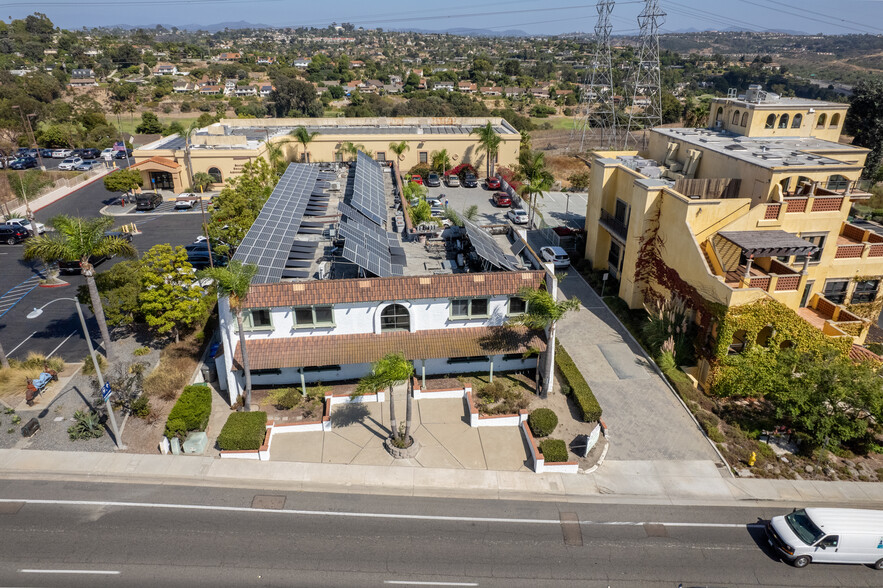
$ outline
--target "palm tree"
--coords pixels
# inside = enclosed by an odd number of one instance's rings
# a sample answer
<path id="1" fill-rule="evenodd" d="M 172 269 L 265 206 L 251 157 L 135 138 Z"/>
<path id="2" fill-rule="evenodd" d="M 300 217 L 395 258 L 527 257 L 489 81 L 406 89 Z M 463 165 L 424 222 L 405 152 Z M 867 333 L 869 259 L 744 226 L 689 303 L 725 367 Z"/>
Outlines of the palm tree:
<path id="1" fill-rule="evenodd" d="M 525 288 L 518 294 L 527 304 L 525 313 L 509 320 L 509 324 L 523 325 L 531 329 L 542 329 L 547 331 L 548 339 L 546 357 L 546 373 L 544 379 L 546 390 L 550 389 L 554 371 L 554 352 L 556 340 L 557 324 L 569 311 L 579 311 L 580 302 L 576 297 L 569 300 L 556 301 L 548 291 L 544 288 L 533 289 Z"/>
<path id="2" fill-rule="evenodd" d="M 112 361 L 114 354 L 101 300 L 94 277 L 95 273 L 94 268 L 90 261 L 92 257 L 105 256 L 110 257 L 114 256 L 133 257 L 137 256 L 137 250 L 125 239 L 115 236 L 109 236 L 105 233 L 113 226 L 114 221 L 112 217 L 85 218 L 59 215 L 49 221 L 55 232 L 36 236 L 26 242 L 24 249 L 24 259 L 31 259 L 61 261 L 79 261 L 81 272 L 86 279 L 94 315 L 98 324 L 108 359 Z"/>
<path id="3" fill-rule="evenodd" d="M 410 150 L 410 147 L 407 141 L 404 140 L 398 143 L 389 143 L 389 150 L 396 154 L 397 157 L 400 161 L 404 159 L 404 153 Z"/>
<path id="4" fill-rule="evenodd" d="M 410 446 L 410 433 L 412 414 L 412 402 L 410 386 L 414 370 L 412 363 L 408 361 L 402 353 L 389 353 L 372 365 L 371 373 L 360 380 L 352 396 L 360 396 L 366 394 L 374 394 L 384 389 L 388 389 L 389 395 L 390 419 L 391 439 L 396 447 Z M 406 415 L 404 432 L 400 434 L 397 422 L 393 394 L 393 388 L 398 384 L 409 383 L 406 404 Z"/>
<path id="5" fill-rule="evenodd" d="M 307 150 L 307 145 L 314 140 L 314 138 L 320 134 L 319 132 L 314 132 L 310 133 L 305 127 L 301 126 L 289 133 L 292 136 L 303 146 L 305 161 L 306 163 L 310 163 L 309 153 Z"/>
<path id="6" fill-rule="evenodd" d="M 497 155 L 499 150 L 499 146 L 502 140 L 493 128 L 492 124 L 489 122 L 483 127 L 478 127 L 470 131 L 470 134 L 474 134 L 478 136 L 478 152 L 482 151 L 486 153 L 486 159 L 487 177 L 491 177 L 491 166 Z"/>
<path id="7" fill-rule="evenodd" d="M 545 168 L 544 152 L 527 150 L 520 153 L 518 175 L 524 180 L 524 184 L 519 188 L 519 193 L 522 197 L 526 196 L 530 206 L 530 215 L 528 226 L 533 227 L 536 205 L 536 199 L 543 196 L 543 192 L 550 190 L 554 179 L 551 173 Z"/>
<path id="8" fill-rule="evenodd" d="M 219 295 L 223 298 L 227 298 L 231 311 L 235 314 L 239 339 L 239 345 L 242 356 L 242 364 L 245 377 L 245 397 L 243 406 L 246 412 L 250 409 L 252 387 L 248 356 L 245 343 L 245 333 L 242 315 L 243 305 L 249 293 L 251 281 L 258 271 L 258 267 L 253 264 L 244 264 L 239 260 L 233 258 L 226 267 L 216 267 L 204 270 L 198 274 L 202 277 L 212 278 L 217 286 Z"/>
<path id="9" fill-rule="evenodd" d="M 433 169 L 440 172 L 444 175 L 448 168 L 452 167 L 450 157 L 447 149 L 441 149 L 441 150 L 431 152 L 431 164 Z"/>
<path id="10" fill-rule="evenodd" d="M 194 175 L 192 167 L 191 152 L 191 139 L 192 135 L 199 127 L 196 121 L 193 121 L 190 125 L 183 133 L 183 137 L 185 141 L 184 148 L 185 146 L 185 155 L 190 183 L 190 190 L 196 190 L 195 186 Z"/>
<path id="11" fill-rule="evenodd" d="M 358 151 L 365 152 L 365 148 L 363 144 L 355 144 L 349 141 L 342 143 L 341 147 L 338 150 L 338 152 L 347 157 L 347 160 L 353 160 L 356 158 Z"/>
<path id="12" fill-rule="evenodd" d="M 5 351 L 2 346 L 2 342 L 0 342 L 0 366 L 5 369 L 9 369 L 10 365 L 7 357 Z"/>

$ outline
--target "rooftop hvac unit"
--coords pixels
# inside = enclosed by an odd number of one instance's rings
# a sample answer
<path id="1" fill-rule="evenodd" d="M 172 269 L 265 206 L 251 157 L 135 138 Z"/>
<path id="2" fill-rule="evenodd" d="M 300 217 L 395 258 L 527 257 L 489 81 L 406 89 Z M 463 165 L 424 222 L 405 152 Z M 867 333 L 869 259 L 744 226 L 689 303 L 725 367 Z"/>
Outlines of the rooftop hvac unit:
<path id="1" fill-rule="evenodd" d="M 330 191 L 339 191 L 341 190 L 341 186 L 340 182 L 336 181 L 332 181 L 331 183 L 330 181 L 327 190 Z"/>
<path id="2" fill-rule="evenodd" d="M 329 276 L 327 268 L 327 262 L 322 261 L 318 266 L 318 278 L 321 280 L 327 279 Z"/>

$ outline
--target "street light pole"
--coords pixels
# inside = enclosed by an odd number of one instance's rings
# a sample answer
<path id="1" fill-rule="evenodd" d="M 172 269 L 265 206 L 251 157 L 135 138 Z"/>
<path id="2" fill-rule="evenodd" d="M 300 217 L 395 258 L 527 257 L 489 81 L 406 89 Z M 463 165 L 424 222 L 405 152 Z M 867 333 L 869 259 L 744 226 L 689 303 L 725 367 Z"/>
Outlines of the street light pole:
<path id="1" fill-rule="evenodd" d="M 49 302 L 38 309 L 36 308 L 26 316 L 28 319 L 35 318 L 41 315 L 44 308 L 52 303 L 63 300 L 72 301 L 75 303 L 80 322 L 86 341 L 90 356 L 92 360 L 100 390 L 104 388 L 105 384 L 98 360 L 92 344 L 84 316 L 79 301 L 73 298 L 59 298 Z M 122 444 L 120 433 L 117 425 L 112 405 L 108 398 L 107 405 L 107 409 L 115 444 L 119 450 L 123 450 L 127 447 Z"/>

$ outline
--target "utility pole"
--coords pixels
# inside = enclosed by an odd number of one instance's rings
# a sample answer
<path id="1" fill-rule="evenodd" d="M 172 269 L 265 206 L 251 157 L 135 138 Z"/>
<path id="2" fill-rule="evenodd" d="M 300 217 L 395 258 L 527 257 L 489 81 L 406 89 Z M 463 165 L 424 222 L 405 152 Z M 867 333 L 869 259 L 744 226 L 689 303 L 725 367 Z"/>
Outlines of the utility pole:
<path id="1" fill-rule="evenodd" d="M 592 135 L 597 136 L 597 141 L 592 142 L 601 150 L 616 149 L 617 123 L 614 100 L 614 83 L 612 63 L 611 33 L 612 29 L 610 18 L 615 4 L 615 0 L 598 0 L 596 7 L 598 17 L 595 28 L 595 52 L 587 71 L 586 80 L 571 137 L 571 144 L 579 137 L 579 153 L 585 152 L 590 146 Z"/>
<path id="2" fill-rule="evenodd" d="M 33 148 L 37 150 L 37 157 L 41 170 L 45 171 L 45 166 L 30 123 L 30 117 L 36 116 L 36 113 L 29 114 L 26 118 L 19 105 L 12 105 L 12 108 L 18 110 L 23 124 L 23 128 L 30 141 Z"/>
<path id="3" fill-rule="evenodd" d="M 623 140 L 623 149 L 634 150 L 644 147 L 646 139 L 646 130 L 662 124 L 660 63 L 659 58 L 659 28 L 665 21 L 666 13 L 659 7 L 659 0 L 645 0 L 644 8 L 637 18 L 640 30 L 640 34 L 637 64 L 632 67 L 626 87 L 631 90 L 631 101 L 627 127 Z M 640 140 L 633 135 L 637 131 L 642 131 L 645 140 Z M 635 104 L 641 102 L 640 107 Z"/>

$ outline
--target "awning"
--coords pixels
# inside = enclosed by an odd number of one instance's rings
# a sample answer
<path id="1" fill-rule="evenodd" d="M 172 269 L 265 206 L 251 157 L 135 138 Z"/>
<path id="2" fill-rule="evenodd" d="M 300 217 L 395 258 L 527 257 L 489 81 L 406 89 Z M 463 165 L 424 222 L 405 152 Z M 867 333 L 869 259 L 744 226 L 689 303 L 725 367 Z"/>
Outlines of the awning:
<path id="1" fill-rule="evenodd" d="M 749 257 L 771 257 L 801 255 L 809 255 L 818 251 L 818 247 L 812 243 L 790 233 L 780 230 L 762 230 L 760 231 L 737 231 L 719 232 L 718 235 L 741 248 L 744 254 Z"/>

